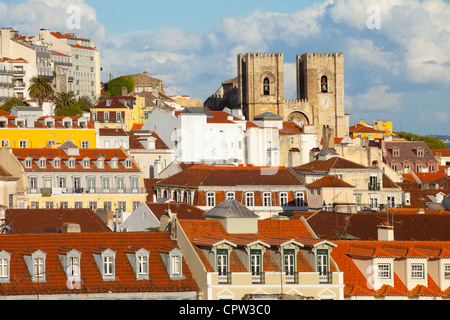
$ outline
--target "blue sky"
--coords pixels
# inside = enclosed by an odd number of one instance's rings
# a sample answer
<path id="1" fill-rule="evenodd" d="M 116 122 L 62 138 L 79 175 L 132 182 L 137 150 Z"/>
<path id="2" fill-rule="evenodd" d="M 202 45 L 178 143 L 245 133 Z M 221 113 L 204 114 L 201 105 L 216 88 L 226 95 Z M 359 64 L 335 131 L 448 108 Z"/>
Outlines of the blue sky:
<path id="1" fill-rule="evenodd" d="M 0 19 L 2 25 L 15 27 L 23 34 L 37 34 L 42 27 L 67 33 L 68 6 L 80 8 L 81 20 L 77 35 L 95 40 L 102 57 L 103 81 L 107 81 L 110 73 L 115 76 L 147 71 L 151 75 L 164 81 L 165 90 L 170 94 L 185 94 L 203 101 L 220 87 L 221 82 L 236 77 L 236 54 L 248 52 L 283 52 L 285 61 L 285 98 L 295 98 L 295 55 L 306 52 L 343 52 L 345 57 L 346 112 L 352 115 L 350 122 L 385 120 L 394 122 L 394 129 L 423 134 L 449 134 L 450 106 L 450 1 L 438 0 L 337 0 L 303 1 L 230 0 L 225 2 L 198 0 L 185 1 L 173 0 L 162 1 L 74 0 L 0 0 Z"/>

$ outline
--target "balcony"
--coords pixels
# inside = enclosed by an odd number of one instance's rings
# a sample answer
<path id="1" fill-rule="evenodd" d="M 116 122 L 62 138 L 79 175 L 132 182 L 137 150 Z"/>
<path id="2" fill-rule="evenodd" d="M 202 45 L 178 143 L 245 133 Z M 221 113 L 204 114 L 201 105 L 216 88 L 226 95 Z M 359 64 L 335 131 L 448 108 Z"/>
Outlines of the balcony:
<path id="1" fill-rule="evenodd" d="M 102 188 L 43 188 L 39 189 L 35 188 L 28 188 L 27 190 L 28 194 L 32 195 L 32 194 L 45 196 L 46 197 L 62 195 L 100 194 L 140 194 L 147 193 L 145 188 L 131 188 L 122 188 L 121 189 L 115 188 L 104 189 Z"/>
<path id="2" fill-rule="evenodd" d="M 25 70 L 14 70 L 13 73 L 14 76 L 24 76 L 25 74 Z"/>
<path id="3" fill-rule="evenodd" d="M 224 274 L 219 274 L 218 277 L 218 283 L 221 284 L 231 284 L 232 282 L 232 276 L 231 272 L 228 272 Z"/>
<path id="4" fill-rule="evenodd" d="M 100 123 L 113 123 L 111 124 L 118 123 L 122 123 L 124 122 L 123 119 L 97 119 L 96 121 Z"/>
<path id="5" fill-rule="evenodd" d="M 373 191 L 379 191 L 380 189 L 380 183 L 368 183 L 368 190 Z"/>
<path id="6" fill-rule="evenodd" d="M 299 276 L 298 272 L 286 272 L 285 274 L 285 278 L 286 284 L 298 284 L 299 282 Z"/>
<path id="7" fill-rule="evenodd" d="M 13 71 L 11 70 L 0 70 L 0 75 L 12 75 L 13 73 Z"/>
<path id="8" fill-rule="evenodd" d="M 332 273 L 330 272 L 325 273 L 327 274 L 320 274 L 319 277 L 319 283 L 332 283 Z"/>
<path id="9" fill-rule="evenodd" d="M 10 88 L 14 87 L 14 83 L 10 82 L 0 82 L 0 87 L 5 87 Z"/>
<path id="10" fill-rule="evenodd" d="M 263 272 L 261 272 L 257 274 L 252 274 L 252 283 L 255 284 L 264 284 L 265 282 L 265 273 Z"/>

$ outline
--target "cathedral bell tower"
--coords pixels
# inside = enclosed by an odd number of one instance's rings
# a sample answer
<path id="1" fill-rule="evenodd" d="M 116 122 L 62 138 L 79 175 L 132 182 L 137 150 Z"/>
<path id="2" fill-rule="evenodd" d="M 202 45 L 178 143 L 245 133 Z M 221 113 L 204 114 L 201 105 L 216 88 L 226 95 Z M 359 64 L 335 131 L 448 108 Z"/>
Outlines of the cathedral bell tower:
<path id="1" fill-rule="evenodd" d="M 284 111 L 284 78 L 283 57 L 283 53 L 248 53 L 244 54 L 239 54 L 237 58 L 238 74 L 238 104 L 244 115 L 248 121 L 252 121 L 255 116 L 262 114 L 266 112 L 271 112 L 275 114 L 282 115 Z"/>

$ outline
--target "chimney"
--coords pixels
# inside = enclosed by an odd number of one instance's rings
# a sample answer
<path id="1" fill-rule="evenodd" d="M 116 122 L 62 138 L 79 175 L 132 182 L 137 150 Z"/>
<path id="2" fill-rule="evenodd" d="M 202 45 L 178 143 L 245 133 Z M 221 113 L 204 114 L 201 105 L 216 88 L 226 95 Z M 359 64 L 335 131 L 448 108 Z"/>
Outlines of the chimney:
<path id="1" fill-rule="evenodd" d="M 148 72 L 146 71 L 144 71 L 143 74 L 145 76 L 147 76 Z"/>
<path id="2" fill-rule="evenodd" d="M 394 226 L 392 226 L 389 222 L 385 221 L 380 224 L 377 226 L 378 230 L 378 240 L 381 241 L 394 241 Z"/>
<path id="3" fill-rule="evenodd" d="M 128 89 L 126 87 L 122 87 L 122 96 L 127 96 L 128 92 Z"/>
<path id="4" fill-rule="evenodd" d="M 79 224 L 73 223 L 63 223 L 62 227 L 61 228 L 61 233 L 79 233 L 81 232 L 81 228 Z"/>

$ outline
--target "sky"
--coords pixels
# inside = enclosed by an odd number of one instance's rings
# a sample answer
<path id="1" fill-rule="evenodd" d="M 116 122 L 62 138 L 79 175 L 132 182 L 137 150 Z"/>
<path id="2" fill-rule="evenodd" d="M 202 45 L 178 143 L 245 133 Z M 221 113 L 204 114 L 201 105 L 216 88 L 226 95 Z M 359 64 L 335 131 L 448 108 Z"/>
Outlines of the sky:
<path id="1" fill-rule="evenodd" d="M 295 55 L 307 52 L 331 53 L 343 51 L 345 62 L 345 112 L 351 114 L 350 126 L 361 119 L 370 122 L 377 120 L 393 121 L 395 131 L 405 131 L 423 135 L 450 135 L 450 0 L 323 0 L 317 1 L 285 0 L 276 1 L 260 0 L 229 0 L 225 2 L 200 0 L 183 1 L 177 0 L 156 1 L 130 0 L 0 0 L 0 25 L 17 29 L 21 34 L 36 35 L 42 27 L 62 32 L 75 32 L 78 36 L 93 39 L 101 55 L 102 81 L 108 81 L 110 74 L 114 77 L 147 71 L 150 76 L 161 79 L 168 94 L 182 94 L 204 101 L 218 89 L 223 81 L 233 78 L 237 75 L 237 54 L 249 52 L 280 52 L 284 53 L 285 99 L 296 98 Z"/>

